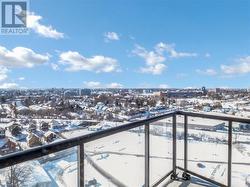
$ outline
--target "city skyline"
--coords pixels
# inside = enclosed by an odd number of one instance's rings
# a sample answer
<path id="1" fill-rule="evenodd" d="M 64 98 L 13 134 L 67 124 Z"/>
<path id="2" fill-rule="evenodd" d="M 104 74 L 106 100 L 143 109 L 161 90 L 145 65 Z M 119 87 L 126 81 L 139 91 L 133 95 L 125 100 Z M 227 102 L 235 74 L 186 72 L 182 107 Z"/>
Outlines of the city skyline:
<path id="1" fill-rule="evenodd" d="M 229 88 L 249 88 L 250 72 L 250 39 L 249 35 L 250 27 L 249 22 L 250 14 L 248 10 L 250 3 L 246 1 L 212 1 L 208 2 L 192 1 L 187 2 L 159 1 L 155 2 L 151 1 L 144 2 L 140 1 L 128 2 L 124 4 L 118 1 L 108 1 L 102 2 L 92 1 L 74 2 L 60 1 L 60 3 L 46 0 L 30 1 L 30 9 L 28 13 L 28 26 L 31 32 L 27 35 L 0 35 L 0 88 L 106 88 L 199 88 L 203 86 L 210 88 L 220 87 Z M 70 13 L 66 13 L 68 9 Z"/>

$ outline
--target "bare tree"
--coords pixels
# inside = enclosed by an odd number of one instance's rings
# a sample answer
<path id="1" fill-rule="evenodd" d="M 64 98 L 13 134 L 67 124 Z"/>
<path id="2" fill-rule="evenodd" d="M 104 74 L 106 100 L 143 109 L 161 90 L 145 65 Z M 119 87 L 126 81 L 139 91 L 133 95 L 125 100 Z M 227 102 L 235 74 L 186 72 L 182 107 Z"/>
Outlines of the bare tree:
<path id="1" fill-rule="evenodd" d="M 29 178 L 32 173 L 32 168 L 29 166 L 25 166 L 16 165 L 9 167 L 9 168 L 7 172 L 6 177 L 7 186 L 10 187 L 18 187 L 23 186 L 24 183 L 29 180 Z"/>

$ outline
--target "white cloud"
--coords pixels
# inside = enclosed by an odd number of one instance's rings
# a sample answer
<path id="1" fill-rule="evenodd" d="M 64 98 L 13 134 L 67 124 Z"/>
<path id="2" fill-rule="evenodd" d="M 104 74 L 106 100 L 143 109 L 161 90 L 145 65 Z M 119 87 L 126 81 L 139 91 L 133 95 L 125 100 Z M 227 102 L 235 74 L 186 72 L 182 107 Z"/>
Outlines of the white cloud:
<path id="1" fill-rule="evenodd" d="M 27 24 L 28 28 L 32 29 L 35 32 L 44 37 L 49 38 L 59 39 L 64 37 L 64 34 L 60 32 L 59 32 L 50 25 L 47 26 L 40 23 L 41 19 L 42 21 L 42 16 L 38 15 L 37 15 L 33 12 L 28 12 L 27 20 Z"/>
<path id="2" fill-rule="evenodd" d="M 165 84 L 161 84 L 160 83 L 159 88 L 166 89 L 164 88 L 169 88 L 169 85 Z"/>
<path id="3" fill-rule="evenodd" d="M 228 65 L 221 65 L 221 69 L 223 73 L 228 74 L 243 74 L 250 73 L 250 56 L 246 56 L 248 57 L 244 57 L 236 60 L 236 64 Z"/>
<path id="4" fill-rule="evenodd" d="M 142 67 L 141 70 L 141 72 L 146 73 L 156 74 L 160 74 L 165 70 L 166 66 L 167 65 L 163 64 L 163 63 L 166 59 L 163 55 L 157 52 L 153 51 L 148 51 L 144 48 L 138 45 L 136 45 L 134 50 L 132 51 L 133 53 L 134 54 L 144 59 L 146 63 L 146 67 Z"/>
<path id="5" fill-rule="evenodd" d="M 122 88 L 123 86 L 122 84 L 114 82 L 112 83 L 107 84 L 103 84 L 100 82 L 94 81 L 90 81 L 88 82 L 84 82 L 84 87 L 93 88 Z"/>
<path id="6" fill-rule="evenodd" d="M 2 83 L 4 84 L 0 84 L 0 89 L 15 89 L 19 87 L 19 85 L 15 83 Z"/>
<path id="7" fill-rule="evenodd" d="M 18 80 L 21 81 L 25 80 L 25 77 L 19 77 Z"/>
<path id="8" fill-rule="evenodd" d="M 88 81 L 90 82 L 84 82 L 84 86 L 90 88 L 101 88 L 102 87 L 100 82 L 92 81 Z"/>
<path id="9" fill-rule="evenodd" d="M 120 40 L 120 39 L 119 35 L 115 32 L 107 32 L 105 33 L 104 34 L 104 41 L 107 42 L 112 41 L 110 40 L 116 41 Z"/>
<path id="10" fill-rule="evenodd" d="M 8 75 L 6 74 L 10 71 L 5 67 L 0 66 L 0 81 L 2 81 L 6 79 L 7 79 Z"/>
<path id="11" fill-rule="evenodd" d="M 162 74 L 167 67 L 164 63 L 165 62 L 167 58 L 172 58 L 191 57 L 195 57 L 199 55 L 196 53 L 181 52 L 177 52 L 175 49 L 175 45 L 173 44 L 168 44 L 161 42 L 154 47 L 154 50 L 150 51 L 148 51 L 144 48 L 142 46 L 136 45 L 134 51 L 133 49 L 132 53 L 144 59 L 146 63 L 146 66 L 141 68 L 141 72 L 145 73 L 158 74 Z"/>
<path id="12" fill-rule="evenodd" d="M 106 86 L 108 88 L 121 88 L 124 86 L 122 84 L 114 82 L 115 83 L 111 83 Z"/>
<path id="13" fill-rule="evenodd" d="M 148 51 L 144 48 L 138 45 L 136 45 L 134 50 L 132 52 L 138 56 L 142 58 L 146 61 L 146 64 L 150 66 L 151 65 L 153 65 L 161 63 L 165 61 L 167 59 L 160 53 L 158 53 L 154 51 Z"/>
<path id="14" fill-rule="evenodd" d="M 23 47 L 18 47 L 14 48 L 11 50 L 9 50 L 2 46 L 0 46 L 0 64 L 1 66 L 10 67 L 25 67 L 30 68 L 38 64 L 42 64 L 48 61 L 50 57 L 49 56 L 48 54 L 43 55 L 41 54 L 36 53 L 31 49 Z"/>
<path id="15" fill-rule="evenodd" d="M 155 46 L 155 50 L 160 54 L 164 53 L 162 52 L 167 52 L 169 56 L 169 57 L 173 58 L 190 57 L 195 57 L 199 55 L 197 53 L 181 52 L 177 52 L 175 49 L 175 44 L 168 44 L 161 42 L 159 43 Z"/>
<path id="16" fill-rule="evenodd" d="M 104 72 L 108 73 L 109 72 L 117 72 L 121 71 L 118 64 L 117 60 L 112 58 L 99 55 L 91 57 L 92 58 L 87 58 L 83 56 L 77 52 L 71 51 L 67 51 L 69 52 L 64 52 L 60 54 L 60 62 L 65 65 L 67 66 L 66 69 L 66 71 L 80 71 L 82 70 L 95 72 L 97 73 Z"/>
<path id="17" fill-rule="evenodd" d="M 155 75 L 159 75 L 163 73 L 163 72 L 166 68 L 166 65 L 164 64 L 157 64 L 155 65 L 151 65 L 146 67 L 142 67 L 141 70 L 141 72 L 146 73 L 150 73 Z"/>
<path id="18" fill-rule="evenodd" d="M 206 69 L 204 70 L 196 69 L 196 72 L 199 74 L 204 75 L 213 76 L 217 74 L 216 70 L 212 69 Z"/>

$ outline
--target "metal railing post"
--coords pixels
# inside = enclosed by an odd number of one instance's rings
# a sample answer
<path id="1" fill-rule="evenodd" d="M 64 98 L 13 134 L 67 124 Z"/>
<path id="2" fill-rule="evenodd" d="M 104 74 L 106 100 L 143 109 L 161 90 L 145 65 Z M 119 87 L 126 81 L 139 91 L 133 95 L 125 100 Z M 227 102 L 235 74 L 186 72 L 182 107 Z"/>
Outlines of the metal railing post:
<path id="1" fill-rule="evenodd" d="M 150 155 L 149 150 L 149 123 L 145 124 L 145 187 L 149 187 L 149 153 Z"/>
<path id="2" fill-rule="evenodd" d="M 149 185 L 150 169 L 149 167 L 150 163 L 150 152 L 149 148 L 150 150 L 149 143 L 150 145 L 149 138 L 150 134 L 149 127 L 150 129 L 149 124 L 148 122 L 146 125 L 145 123 L 145 187 L 149 187 L 150 183 Z"/>
<path id="3" fill-rule="evenodd" d="M 173 117 L 173 133 L 172 131 L 173 135 L 173 173 L 176 174 L 176 114 L 174 114 Z"/>
<path id="4" fill-rule="evenodd" d="M 231 187 L 231 181 L 232 177 L 231 179 L 232 175 L 231 177 L 232 173 L 232 121 L 230 120 L 228 124 L 228 180 L 227 184 L 228 182 L 228 187 Z"/>
<path id="5" fill-rule="evenodd" d="M 77 172 L 78 176 L 78 186 L 80 187 L 84 187 L 84 144 L 80 144 L 80 146 L 79 144 L 77 148 L 78 154 L 78 174 Z"/>
<path id="6" fill-rule="evenodd" d="M 184 115 L 184 169 L 186 173 L 187 171 L 187 159 L 188 143 L 187 139 L 188 135 L 188 116 L 186 115 Z"/>

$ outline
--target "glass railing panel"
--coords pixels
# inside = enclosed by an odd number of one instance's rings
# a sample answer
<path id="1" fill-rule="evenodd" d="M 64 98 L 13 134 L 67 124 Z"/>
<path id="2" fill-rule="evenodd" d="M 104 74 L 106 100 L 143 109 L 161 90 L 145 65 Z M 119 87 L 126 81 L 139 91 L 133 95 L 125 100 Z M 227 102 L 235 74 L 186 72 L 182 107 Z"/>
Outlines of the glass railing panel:
<path id="1" fill-rule="evenodd" d="M 227 185 L 228 155 L 228 122 L 217 120 L 202 118 L 188 117 L 188 170 L 192 171 L 207 178 L 211 179 L 220 183 Z"/>
<path id="2" fill-rule="evenodd" d="M 177 151 L 177 166 L 179 166 L 183 168 L 184 168 L 184 116 L 182 115 L 177 115 L 176 118 L 177 125 L 176 134 L 176 143 L 177 149 L 176 147 Z"/>
<path id="3" fill-rule="evenodd" d="M 232 131 L 232 180 L 232 186 L 250 187 L 250 124 L 243 123 L 233 122 Z"/>
<path id="4" fill-rule="evenodd" d="M 173 153 L 172 150 L 173 143 L 172 138 L 172 117 L 169 118 L 165 119 L 164 119 L 150 124 L 150 183 L 151 185 L 158 181 L 162 178 L 169 172 L 173 169 L 172 164 Z"/>
<path id="5" fill-rule="evenodd" d="M 145 139 L 144 130 L 144 126 L 136 128 L 93 141 L 85 144 L 85 165 L 84 163 L 85 171 L 85 186 L 92 186 L 90 185 L 107 187 L 112 186 L 127 186 L 140 187 L 144 185 L 145 167 L 145 158 L 144 154 L 145 148 L 144 137 Z"/>

